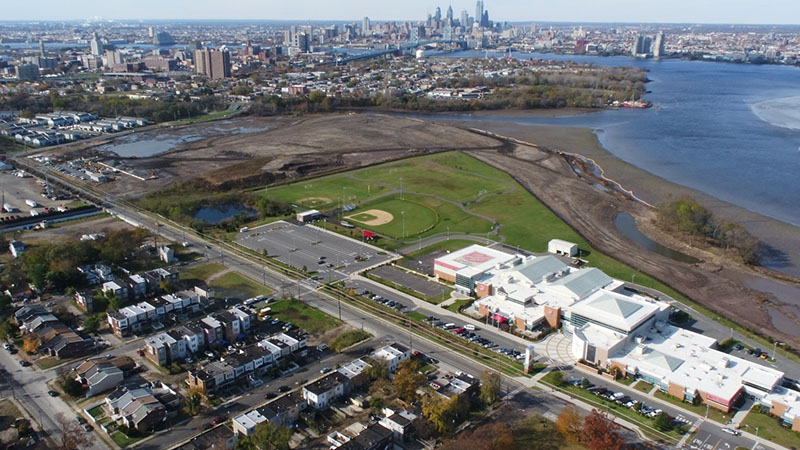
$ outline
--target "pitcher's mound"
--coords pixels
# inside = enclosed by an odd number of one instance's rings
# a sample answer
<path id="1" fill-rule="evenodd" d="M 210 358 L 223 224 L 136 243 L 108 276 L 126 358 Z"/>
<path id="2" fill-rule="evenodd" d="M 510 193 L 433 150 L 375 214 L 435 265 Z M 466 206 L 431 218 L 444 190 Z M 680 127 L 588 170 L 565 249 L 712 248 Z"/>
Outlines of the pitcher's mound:
<path id="1" fill-rule="evenodd" d="M 348 216 L 345 218 L 370 226 L 378 226 L 390 223 L 394 218 L 392 214 L 386 211 L 374 209 L 372 209 Z"/>

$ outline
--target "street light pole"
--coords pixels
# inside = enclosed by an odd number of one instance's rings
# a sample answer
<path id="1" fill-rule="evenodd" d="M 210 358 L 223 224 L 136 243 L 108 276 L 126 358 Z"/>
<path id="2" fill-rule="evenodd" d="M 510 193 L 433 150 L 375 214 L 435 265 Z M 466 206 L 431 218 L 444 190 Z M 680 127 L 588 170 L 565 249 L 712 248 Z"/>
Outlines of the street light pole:
<path id="1" fill-rule="evenodd" d="M 401 211 L 402 221 L 402 236 L 404 240 L 406 236 L 405 229 L 405 211 Z"/>

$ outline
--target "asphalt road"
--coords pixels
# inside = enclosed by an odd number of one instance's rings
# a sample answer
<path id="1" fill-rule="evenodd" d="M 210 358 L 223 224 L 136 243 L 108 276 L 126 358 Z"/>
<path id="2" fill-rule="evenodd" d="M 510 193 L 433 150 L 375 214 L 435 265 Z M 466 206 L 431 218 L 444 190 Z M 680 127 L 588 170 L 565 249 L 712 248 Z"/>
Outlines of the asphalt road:
<path id="1" fill-rule="evenodd" d="M 37 424 L 35 428 L 40 429 L 50 436 L 57 443 L 61 438 L 61 432 L 58 422 L 58 415 L 62 414 L 72 420 L 77 414 L 63 401 L 57 397 L 51 397 L 46 393 L 49 389 L 47 382 L 55 377 L 55 371 L 48 373 L 33 369 L 33 366 L 27 367 L 20 366 L 19 359 L 11 355 L 5 350 L 0 350 L 0 364 L 8 373 L 3 375 L 8 385 L 8 395 L 13 396 L 28 412 Z M 90 445 L 85 449 L 92 450 L 107 450 L 107 446 L 100 439 L 91 439 Z"/>

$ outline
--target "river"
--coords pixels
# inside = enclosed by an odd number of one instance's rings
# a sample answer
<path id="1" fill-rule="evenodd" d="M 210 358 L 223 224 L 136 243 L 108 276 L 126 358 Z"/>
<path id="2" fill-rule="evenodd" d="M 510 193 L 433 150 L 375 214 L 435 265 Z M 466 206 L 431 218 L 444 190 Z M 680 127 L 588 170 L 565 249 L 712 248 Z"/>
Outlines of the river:
<path id="1" fill-rule="evenodd" d="M 597 113 L 563 117 L 503 116 L 482 115 L 474 120 L 494 120 L 528 124 L 574 126 L 594 129 L 604 147 L 618 157 L 651 173 L 758 213 L 800 226 L 800 184 L 795 179 L 800 166 L 800 69 L 786 66 L 733 64 L 669 59 L 661 61 L 614 57 L 514 53 L 514 58 L 541 58 L 589 63 L 606 66 L 639 66 L 649 71 L 648 93 L 645 97 L 658 107 L 646 110 L 608 110 Z M 482 57 L 483 52 L 461 52 L 444 55 L 451 58 Z M 469 115 L 452 115 L 462 120 L 469 119 Z"/>

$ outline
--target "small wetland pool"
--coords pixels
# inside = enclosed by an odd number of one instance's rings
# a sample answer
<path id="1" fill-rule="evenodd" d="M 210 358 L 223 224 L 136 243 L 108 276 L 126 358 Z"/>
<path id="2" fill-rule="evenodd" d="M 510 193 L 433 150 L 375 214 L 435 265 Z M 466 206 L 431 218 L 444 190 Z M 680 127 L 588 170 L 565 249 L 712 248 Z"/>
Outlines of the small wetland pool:
<path id="1" fill-rule="evenodd" d="M 649 250 L 677 261 L 693 264 L 701 261 L 699 259 L 664 246 L 654 241 L 642 233 L 638 228 L 632 215 L 625 212 L 617 214 L 614 220 L 614 224 L 618 231 L 630 239 Z"/>

